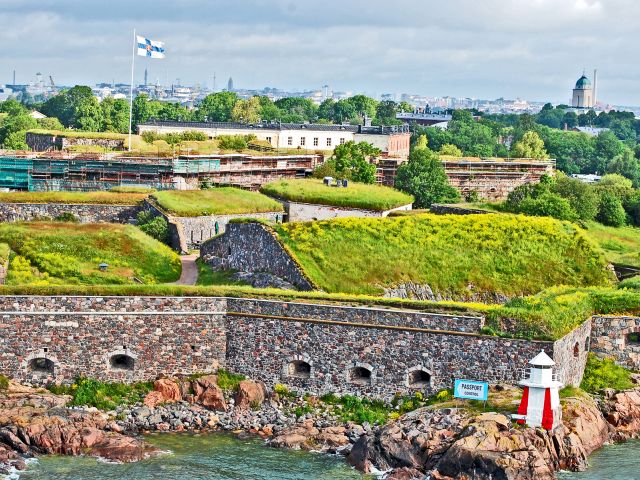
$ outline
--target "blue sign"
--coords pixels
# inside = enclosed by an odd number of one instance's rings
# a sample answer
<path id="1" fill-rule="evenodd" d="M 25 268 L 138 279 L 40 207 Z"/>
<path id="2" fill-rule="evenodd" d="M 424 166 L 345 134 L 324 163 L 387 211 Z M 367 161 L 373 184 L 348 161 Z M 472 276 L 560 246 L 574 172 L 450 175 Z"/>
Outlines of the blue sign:
<path id="1" fill-rule="evenodd" d="M 454 398 L 471 399 L 485 401 L 488 399 L 488 394 L 489 386 L 488 382 L 474 381 L 472 380 L 456 379 L 454 386 Z"/>

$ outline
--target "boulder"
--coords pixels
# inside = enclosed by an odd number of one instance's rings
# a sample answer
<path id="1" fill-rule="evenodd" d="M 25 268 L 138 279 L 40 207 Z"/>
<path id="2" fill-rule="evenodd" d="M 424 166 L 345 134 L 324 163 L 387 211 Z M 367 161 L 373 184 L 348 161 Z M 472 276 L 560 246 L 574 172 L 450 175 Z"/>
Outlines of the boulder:
<path id="1" fill-rule="evenodd" d="M 221 411 L 226 411 L 227 408 L 222 389 L 217 384 L 217 377 L 214 375 L 207 375 L 198 379 L 193 382 L 193 387 L 195 394 L 194 401 L 209 409 Z"/>
<path id="2" fill-rule="evenodd" d="M 636 437 L 640 434 L 640 388 L 616 393 L 612 395 L 604 402 L 603 411 L 607 420 L 615 429 L 615 434 L 614 438 L 619 441 L 631 438 Z"/>
<path id="3" fill-rule="evenodd" d="M 176 382 L 172 380 L 167 378 L 162 378 L 164 379 L 159 379 L 154 382 L 154 390 L 161 393 L 165 403 L 170 403 L 179 401 L 182 399 L 182 395 L 180 387 Z"/>
<path id="4" fill-rule="evenodd" d="M 144 398 L 143 402 L 145 406 L 150 408 L 154 408 L 164 402 L 164 398 L 161 392 L 157 391 L 151 391 Z"/>
<path id="5" fill-rule="evenodd" d="M 249 380 L 243 380 L 239 382 L 238 391 L 236 395 L 236 408 L 243 410 L 259 406 L 265 401 L 265 386 L 260 382 L 256 382 Z"/>

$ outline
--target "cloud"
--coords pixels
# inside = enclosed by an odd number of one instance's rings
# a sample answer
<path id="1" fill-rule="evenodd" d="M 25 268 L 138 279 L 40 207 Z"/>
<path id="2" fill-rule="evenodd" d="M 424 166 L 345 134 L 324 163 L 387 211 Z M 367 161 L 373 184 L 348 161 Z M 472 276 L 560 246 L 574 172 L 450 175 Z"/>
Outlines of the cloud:
<path id="1" fill-rule="evenodd" d="M 635 63 L 635 20 L 640 12 L 640 4 L 631 0 L 450 0 L 442 3 L 419 0 L 334 0 L 312 1 L 274 0 L 164 0 L 132 2 L 128 0 L 0 0 L 0 82 L 9 81 L 14 67 L 20 82 L 31 80 L 37 71 L 52 75 L 58 84 L 93 83 L 101 81 L 128 81 L 133 27 L 143 34 L 166 42 L 167 58 L 161 61 L 140 59 L 139 64 L 148 67 L 151 78 L 211 83 L 215 71 L 220 86 L 231 75 L 237 87 L 275 86 L 290 89 L 310 89 L 329 83 L 334 89 L 368 93 L 401 92 L 482 98 L 517 97 L 535 100 L 568 101 L 573 84 L 584 68 L 599 68 L 599 98 L 618 104 L 639 104 L 637 83 L 640 67 Z"/>

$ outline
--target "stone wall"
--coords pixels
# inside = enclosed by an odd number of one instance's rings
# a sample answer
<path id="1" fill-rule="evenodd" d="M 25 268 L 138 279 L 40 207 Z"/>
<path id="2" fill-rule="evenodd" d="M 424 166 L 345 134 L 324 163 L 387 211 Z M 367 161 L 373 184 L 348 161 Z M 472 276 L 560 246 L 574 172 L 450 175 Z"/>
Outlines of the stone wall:
<path id="1" fill-rule="evenodd" d="M 71 146 L 81 145 L 84 146 L 96 146 L 111 150 L 124 150 L 124 138 L 98 138 L 76 137 L 68 137 L 50 134 L 34 133 L 27 132 L 26 137 L 26 143 L 31 150 L 39 152 L 53 150 L 62 150 Z"/>
<path id="2" fill-rule="evenodd" d="M 581 383 L 591 343 L 592 327 L 592 320 L 587 320 L 580 326 L 554 343 L 553 352 L 553 359 L 556 363 L 555 373 L 557 374 L 559 380 L 564 382 L 567 385 L 572 385 L 577 386 Z"/>
<path id="3" fill-rule="evenodd" d="M 579 383 L 586 355 L 573 356 L 573 345 L 577 340 L 585 343 L 588 329 L 584 326 L 555 343 L 501 338 L 477 334 L 484 320 L 480 317 L 373 308 L 248 299 L 193 297 L 49 297 L 1 296 L 0 301 L 0 373 L 24 382 L 43 384 L 51 381 L 68 383 L 80 375 L 111 381 L 134 381 L 151 379 L 159 374 L 180 375 L 213 371 L 220 366 L 265 382 L 270 387 L 282 383 L 293 389 L 319 394 L 330 392 L 386 398 L 419 390 L 427 394 L 451 386 L 454 378 L 463 378 L 514 383 L 521 378 L 529 360 L 542 350 L 564 365 L 558 371 L 560 379 L 568 383 Z"/>
<path id="4" fill-rule="evenodd" d="M 215 269 L 231 269 L 244 272 L 268 272 L 288 282 L 301 290 L 313 290 L 314 286 L 312 281 L 307 277 L 302 269 L 288 253 L 270 228 L 256 222 L 249 223 L 230 223 L 224 235 L 220 235 L 203 243 L 200 249 L 200 256 Z"/>
<path id="5" fill-rule="evenodd" d="M 629 336 L 631 334 L 640 333 L 640 317 L 622 316 L 594 316 L 593 321 L 591 343 L 591 350 L 600 356 L 609 357 L 613 358 L 618 363 L 632 370 L 640 370 L 640 343 L 632 340 Z"/>
<path id="6" fill-rule="evenodd" d="M 226 339 L 224 321 L 225 301 L 219 299 L 181 298 L 97 297 L 5 297 L 0 297 L 0 372 L 22 381 L 43 384 L 53 381 L 69 383 L 81 375 L 108 381 L 139 381 L 153 378 L 161 373 L 176 375 L 215 371 L 225 360 Z M 51 362 L 51 371 L 34 369 L 34 359 L 45 359 Z M 113 358 L 131 359 L 132 369 L 125 368 Z"/>
<path id="7" fill-rule="evenodd" d="M 294 202 L 279 200 L 284 206 L 288 221 L 292 222 L 297 221 L 305 221 L 326 220 L 335 218 L 352 217 L 386 217 L 391 211 L 412 210 L 412 204 L 402 206 L 392 209 L 381 211 L 353 208 Z"/>
<path id="8" fill-rule="evenodd" d="M 54 219 L 59 216 L 66 213 L 71 213 L 82 223 L 94 223 L 98 222 L 121 223 L 133 223 L 141 209 L 140 205 L 112 205 L 90 204 L 58 204 L 50 203 L 46 204 L 4 203 L 0 203 L 0 221 L 5 222 L 24 221 L 28 221 L 40 219 Z"/>

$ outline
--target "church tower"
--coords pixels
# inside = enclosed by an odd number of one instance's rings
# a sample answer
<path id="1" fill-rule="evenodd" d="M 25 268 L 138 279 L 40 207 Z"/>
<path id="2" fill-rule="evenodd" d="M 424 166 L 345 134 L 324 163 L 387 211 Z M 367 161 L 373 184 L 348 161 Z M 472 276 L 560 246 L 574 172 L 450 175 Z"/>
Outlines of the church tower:
<path id="1" fill-rule="evenodd" d="M 577 108 L 593 108 L 595 104 L 594 99 L 594 94 L 591 82 L 584 74 L 577 80 L 574 90 L 573 88 L 572 107 Z"/>

